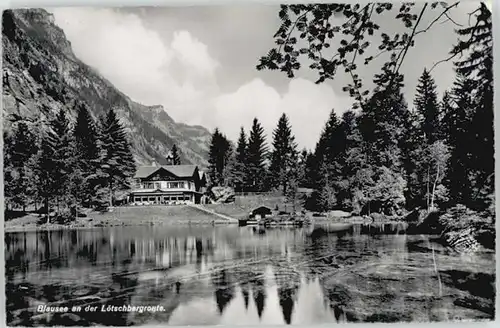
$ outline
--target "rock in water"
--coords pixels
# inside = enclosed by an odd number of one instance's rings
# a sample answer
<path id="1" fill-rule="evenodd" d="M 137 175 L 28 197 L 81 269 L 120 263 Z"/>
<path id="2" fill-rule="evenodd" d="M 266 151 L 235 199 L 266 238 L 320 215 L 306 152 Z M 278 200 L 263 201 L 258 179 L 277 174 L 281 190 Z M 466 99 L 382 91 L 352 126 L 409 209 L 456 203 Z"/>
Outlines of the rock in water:
<path id="1" fill-rule="evenodd" d="M 480 248 L 480 244 L 474 237 L 474 232 L 472 228 L 467 228 L 462 230 L 445 232 L 443 236 L 449 246 L 458 252 L 463 253 L 471 253 L 476 251 Z"/>

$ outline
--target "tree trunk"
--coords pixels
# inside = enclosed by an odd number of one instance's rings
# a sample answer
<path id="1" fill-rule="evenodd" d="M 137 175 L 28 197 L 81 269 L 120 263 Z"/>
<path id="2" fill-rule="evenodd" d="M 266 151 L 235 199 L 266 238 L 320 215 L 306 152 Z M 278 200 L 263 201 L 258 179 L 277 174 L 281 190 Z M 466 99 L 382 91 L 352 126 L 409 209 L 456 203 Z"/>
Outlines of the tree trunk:
<path id="1" fill-rule="evenodd" d="M 78 216 L 78 203 L 76 200 L 75 205 L 75 221 L 77 220 Z"/>
<path id="2" fill-rule="evenodd" d="M 47 218 L 47 223 L 50 223 L 50 212 L 49 203 L 49 199 L 46 195 L 45 200 L 45 202 Z"/>
<path id="3" fill-rule="evenodd" d="M 440 166 L 438 163 L 437 167 L 437 171 L 435 180 L 434 180 L 432 193 L 431 202 L 431 209 L 434 209 L 434 205 L 435 191 L 438 179 L 439 179 L 440 170 Z"/>
<path id="4" fill-rule="evenodd" d="M 109 185 L 109 207 L 112 207 L 113 205 L 113 199 L 112 178 L 110 178 Z"/>
<path id="5" fill-rule="evenodd" d="M 430 202 L 429 198 L 430 188 L 430 166 L 428 166 L 426 184 L 426 188 L 427 192 L 426 193 L 427 211 L 429 212 Z"/>

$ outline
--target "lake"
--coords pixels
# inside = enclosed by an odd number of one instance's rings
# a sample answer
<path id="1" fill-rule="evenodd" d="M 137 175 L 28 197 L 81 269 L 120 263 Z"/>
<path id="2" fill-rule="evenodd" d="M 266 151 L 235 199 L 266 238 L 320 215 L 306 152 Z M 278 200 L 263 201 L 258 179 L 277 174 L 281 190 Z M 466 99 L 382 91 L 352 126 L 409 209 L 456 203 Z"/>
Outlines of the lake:
<path id="1" fill-rule="evenodd" d="M 407 234 L 405 224 L 387 225 L 326 225 L 302 228 L 274 228 L 263 230 L 251 227 L 221 226 L 149 226 L 105 228 L 86 230 L 9 233 L 5 235 L 7 321 L 9 325 L 135 325 L 146 324 L 199 325 L 310 324 L 344 322 L 438 321 L 492 319 L 494 315 L 495 279 L 495 256 L 493 251 L 484 250 L 472 255 L 460 255 L 437 243 L 435 236 Z M 49 313 L 43 311 L 47 306 L 53 310 Z"/>

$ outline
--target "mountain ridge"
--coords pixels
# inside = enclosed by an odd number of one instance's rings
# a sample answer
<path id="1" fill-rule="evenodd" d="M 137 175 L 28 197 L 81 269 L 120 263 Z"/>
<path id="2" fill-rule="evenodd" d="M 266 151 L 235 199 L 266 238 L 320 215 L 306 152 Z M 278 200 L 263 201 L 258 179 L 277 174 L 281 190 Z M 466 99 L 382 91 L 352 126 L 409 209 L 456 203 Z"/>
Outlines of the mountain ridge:
<path id="1" fill-rule="evenodd" d="M 202 126 L 191 126 L 184 123 L 178 123 L 169 116 L 162 105 L 146 106 L 134 101 L 118 89 L 95 69 L 81 61 L 73 52 L 70 41 L 66 37 L 63 30 L 56 25 L 52 14 L 43 9 L 16 9 L 4 11 L 2 27 L 3 91 L 3 107 L 4 129 L 9 130 L 12 119 L 22 119 L 32 122 L 34 129 L 44 129 L 46 124 L 60 108 L 65 108 L 72 119 L 76 117 L 76 103 L 86 104 L 94 118 L 100 117 L 110 108 L 114 109 L 122 123 L 128 131 L 134 157 L 138 164 L 148 164 L 152 162 L 165 163 L 165 156 L 175 143 L 180 150 L 182 163 L 195 164 L 203 168 L 207 166 L 207 156 L 210 137 L 210 132 Z"/>

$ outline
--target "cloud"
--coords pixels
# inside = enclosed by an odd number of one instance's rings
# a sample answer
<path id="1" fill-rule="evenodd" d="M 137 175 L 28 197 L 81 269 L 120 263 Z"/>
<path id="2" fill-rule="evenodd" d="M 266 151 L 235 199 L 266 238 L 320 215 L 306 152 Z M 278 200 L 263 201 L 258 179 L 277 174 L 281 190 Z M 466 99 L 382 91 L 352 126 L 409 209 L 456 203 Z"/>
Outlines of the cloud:
<path id="1" fill-rule="evenodd" d="M 285 112 L 289 118 L 293 132 L 300 147 L 306 147 L 312 150 L 333 108 L 339 116 L 350 107 L 351 100 L 344 96 L 337 95 L 329 85 L 325 84 L 317 85 L 306 79 L 298 78 L 290 81 L 287 92 L 281 96 L 274 88 L 267 85 L 260 79 L 255 79 L 241 87 L 233 93 L 219 96 L 214 100 L 215 114 L 213 118 L 214 124 L 218 122 L 222 123 L 226 121 L 231 122 L 223 130 L 231 139 L 236 140 L 242 125 L 248 133 L 254 117 L 257 117 L 262 124 L 267 134 L 269 144 L 272 139 L 272 133 L 280 116 Z"/>
<path id="2" fill-rule="evenodd" d="M 210 75 L 214 73 L 214 71 L 218 64 L 215 60 L 211 58 L 208 52 L 207 46 L 201 42 L 193 38 L 193 36 L 187 31 L 178 31 L 174 33 L 174 37 L 171 46 L 176 55 L 185 67 L 192 68 L 197 72 Z"/>
<path id="3" fill-rule="evenodd" d="M 223 93 L 217 82 L 217 73 L 222 70 L 226 75 L 231 73 L 231 69 L 211 56 L 209 46 L 200 40 L 187 29 L 170 29 L 160 34 L 158 29 L 153 29 L 145 25 L 143 19 L 134 12 L 126 12 L 102 8 L 52 8 L 56 23 L 63 29 L 71 43 L 76 56 L 97 70 L 120 90 L 137 102 L 147 105 L 161 104 L 174 119 L 189 124 L 199 124 L 211 129 L 218 127 L 230 138 L 236 142 L 241 125 L 248 131 L 254 117 L 258 117 L 267 133 L 269 144 L 274 129 L 280 116 L 285 113 L 289 116 L 296 139 L 301 147 L 313 148 L 332 108 L 340 113 L 349 107 L 350 100 L 343 96 L 338 96 L 328 84 L 317 85 L 303 78 L 288 80 L 288 89 L 282 94 L 259 78 L 254 78 L 246 83 L 232 86 L 233 92 Z M 257 76 L 253 66 L 248 68 Z"/>
<path id="4" fill-rule="evenodd" d="M 132 13 L 118 12 L 112 9 L 96 8 L 53 8 L 53 12 L 56 24 L 62 28 L 70 41 L 77 57 L 96 69 L 119 89 L 134 100 L 147 105 L 161 104 L 176 118 L 190 117 L 188 112 L 195 110 L 194 105 L 210 91 L 217 87 L 214 73 L 218 64 L 210 55 L 206 46 L 187 31 L 173 31 L 171 44 L 156 31 L 146 27 L 140 17 Z"/>

